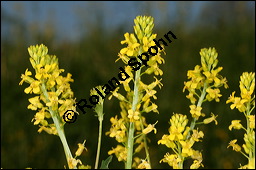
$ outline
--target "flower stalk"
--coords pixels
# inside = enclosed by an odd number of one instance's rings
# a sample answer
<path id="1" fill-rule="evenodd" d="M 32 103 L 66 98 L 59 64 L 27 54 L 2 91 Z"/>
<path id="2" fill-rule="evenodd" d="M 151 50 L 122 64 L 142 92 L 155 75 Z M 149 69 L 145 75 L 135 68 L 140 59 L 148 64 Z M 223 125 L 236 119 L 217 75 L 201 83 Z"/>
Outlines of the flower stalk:
<path id="1" fill-rule="evenodd" d="M 103 107 L 104 99 L 102 98 L 100 98 L 94 109 L 94 110 L 96 113 L 97 118 L 98 116 L 99 126 L 98 143 L 97 148 L 97 152 L 96 156 L 95 165 L 94 169 L 98 169 L 100 154 L 101 147 L 102 133 L 102 126 L 104 115 L 103 111 Z M 97 94 L 97 92 L 94 87 L 90 92 L 91 96 Z M 98 86 L 96 87 L 102 94 L 104 90 L 103 91 L 102 86 Z"/>
<path id="2" fill-rule="evenodd" d="M 127 156 L 126 169 L 131 169 L 132 167 L 133 148 L 134 142 L 134 122 L 130 122 L 128 136 L 127 152 Z M 132 109 L 135 113 L 139 100 L 139 88 L 140 76 L 141 68 L 136 72 L 135 77 L 134 90 L 132 106 Z"/>

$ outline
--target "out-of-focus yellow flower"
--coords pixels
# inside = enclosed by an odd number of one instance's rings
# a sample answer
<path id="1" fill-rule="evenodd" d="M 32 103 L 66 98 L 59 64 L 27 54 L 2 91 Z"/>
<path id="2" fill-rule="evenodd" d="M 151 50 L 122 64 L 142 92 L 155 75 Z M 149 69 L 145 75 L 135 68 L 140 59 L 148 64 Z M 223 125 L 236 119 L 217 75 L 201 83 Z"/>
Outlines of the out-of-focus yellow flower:
<path id="1" fill-rule="evenodd" d="M 127 138 L 126 136 L 126 132 L 127 128 L 126 128 L 124 119 L 118 119 L 116 115 L 115 118 L 113 116 L 110 120 L 110 121 L 112 124 L 112 125 L 109 132 L 106 132 L 106 135 L 109 135 L 111 137 L 115 137 L 117 141 L 123 143 L 121 142 L 125 142 Z"/>
<path id="2" fill-rule="evenodd" d="M 197 142 L 201 140 L 198 139 L 203 138 L 204 134 L 202 131 L 194 130 L 193 129 L 193 133 L 191 138 L 192 140 Z"/>
<path id="3" fill-rule="evenodd" d="M 151 169 L 151 166 L 150 165 L 146 160 L 142 159 L 140 164 L 138 165 L 138 169 Z"/>
<path id="4" fill-rule="evenodd" d="M 231 146 L 232 148 L 233 146 L 233 150 L 237 152 L 240 152 L 241 151 L 241 147 L 237 144 L 236 145 L 237 139 L 231 141 L 230 142 L 227 148 Z"/>
<path id="5" fill-rule="evenodd" d="M 178 169 L 179 168 L 179 164 L 178 166 L 179 162 L 183 161 L 177 156 L 179 155 L 173 154 L 170 155 L 169 153 L 166 153 L 166 154 L 162 160 L 160 160 L 160 164 L 161 162 L 165 162 L 169 164 L 169 166 L 172 166 L 174 170 L 175 169 Z"/>
<path id="6" fill-rule="evenodd" d="M 81 164 L 82 164 L 81 160 L 73 158 L 70 158 L 68 161 L 68 165 L 70 169 L 75 169 L 76 166 L 77 168 L 78 163 Z"/>
<path id="7" fill-rule="evenodd" d="M 113 150 L 108 151 L 109 156 L 110 155 L 114 153 L 118 159 L 119 163 L 121 161 L 126 161 L 127 157 L 127 149 L 124 147 L 120 145 L 117 145 L 117 147 L 112 149 Z"/>
<path id="8" fill-rule="evenodd" d="M 78 148 L 75 154 L 76 157 L 81 155 L 83 151 L 83 150 L 87 150 L 87 147 L 86 149 L 85 144 L 86 140 L 83 140 L 85 141 L 81 144 L 82 143 L 78 143 Z"/>
<path id="9" fill-rule="evenodd" d="M 232 128 L 236 129 L 240 129 L 244 127 L 242 126 L 241 122 L 240 124 L 241 120 L 232 120 L 230 127 L 229 125 L 229 129 L 231 132 Z"/>
<path id="10" fill-rule="evenodd" d="M 190 169 L 197 169 L 202 166 L 203 167 L 204 167 L 202 163 L 201 162 L 203 161 L 194 160 L 192 166 L 191 164 Z"/>

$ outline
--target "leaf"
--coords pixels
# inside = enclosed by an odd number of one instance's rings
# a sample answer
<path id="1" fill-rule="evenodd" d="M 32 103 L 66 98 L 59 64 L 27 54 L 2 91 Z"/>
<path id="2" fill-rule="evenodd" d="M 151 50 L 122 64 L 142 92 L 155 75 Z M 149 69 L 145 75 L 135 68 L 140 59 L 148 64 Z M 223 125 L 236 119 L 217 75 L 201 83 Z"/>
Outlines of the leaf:
<path id="1" fill-rule="evenodd" d="M 101 165 L 100 169 L 109 169 L 108 166 L 109 164 L 112 160 L 113 155 L 111 155 L 105 160 L 103 160 Z"/>

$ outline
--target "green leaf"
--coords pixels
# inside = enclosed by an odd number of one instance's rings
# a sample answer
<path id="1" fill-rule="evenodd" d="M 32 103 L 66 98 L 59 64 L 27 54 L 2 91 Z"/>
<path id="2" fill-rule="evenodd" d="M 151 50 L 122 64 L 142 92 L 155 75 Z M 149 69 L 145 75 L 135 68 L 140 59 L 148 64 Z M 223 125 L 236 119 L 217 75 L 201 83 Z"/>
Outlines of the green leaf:
<path id="1" fill-rule="evenodd" d="M 105 160 L 103 160 L 101 165 L 100 169 L 109 169 L 108 166 L 109 164 L 112 160 L 113 155 L 111 155 Z"/>

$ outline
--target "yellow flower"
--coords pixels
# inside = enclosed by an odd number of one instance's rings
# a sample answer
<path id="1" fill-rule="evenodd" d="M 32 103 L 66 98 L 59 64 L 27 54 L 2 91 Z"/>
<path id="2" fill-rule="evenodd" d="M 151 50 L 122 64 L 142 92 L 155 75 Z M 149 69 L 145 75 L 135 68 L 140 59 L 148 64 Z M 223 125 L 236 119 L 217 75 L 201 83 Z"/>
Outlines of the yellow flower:
<path id="1" fill-rule="evenodd" d="M 58 133 L 56 127 L 53 126 L 49 127 L 41 126 L 38 130 L 38 131 L 40 134 L 43 130 L 49 134 L 57 135 Z"/>
<path id="2" fill-rule="evenodd" d="M 146 160 L 142 159 L 140 164 L 138 165 L 138 169 L 151 169 L 151 166 L 150 165 Z"/>
<path id="3" fill-rule="evenodd" d="M 182 140 L 183 138 L 182 131 L 183 133 L 184 127 L 179 127 L 171 126 L 169 130 L 170 131 L 170 135 L 169 138 L 171 141 L 176 140 Z"/>
<path id="4" fill-rule="evenodd" d="M 29 102 L 32 104 L 28 105 L 28 107 L 26 108 L 33 110 L 37 110 L 38 108 L 42 108 L 43 106 L 44 105 L 40 103 L 39 96 L 35 96 L 35 97 L 29 99 Z"/>
<path id="5" fill-rule="evenodd" d="M 30 70 L 29 72 L 27 68 L 24 75 L 23 73 L 21 76 L 22 80 L 20 81 L 19 85 L 22 85 L 24 81 L 30 84 L 34 81 L 34 79 L 28 76 L 32 75 L 31 71 Z"/>
<path id="6" fill-rule="evenodd" d="M 75 166 L 76 168 L 78 163 L 81 164 L 82 164 L 81 160 L 73 158 L 69 158 L 68 163 L 68 167 L 71 169 L 75 169 Z"/>
<path id="7" fill-rule="evenodd" d="M 125 142 L 126 140 L 126 128 L 124 119 L 118 119 L 116 115 L 114 119 L 113 116 L 110 120 L 110 121 L 112 124 L 112 125 L 109 132 L 106 132 L 106 135 L 109 135 L 111 137 L 115 137 L 118 142 Z"/>
<path id="8" fill-rule="evenodd" d="M 237 152 L 240 152 L 241 151 L 241 147 L 237 144 L 236 145 L 237 140 L 236 139 L 231 141 L 230 142 L 227 148 L 231 146 L 232 148 L 233 146 L 233 150 Z"/>
<path id="9" fill-rule="evenodd" d="M 240 121 L 242 120 L 232 120 L 230 127 L 229 125 L 229 129 L 231 132 L 232 128 L 236 129 L 240 129 L 243 128 L 242 124 L 240 124 Z"/>
<path id="10" fill-rule="evenodd" d="M 192 138 L 190 138 L 194 141 L 198 142 L 199 140 L 199 138 L 203 138 L 204 134 L 202 131 L 197 132 L 199 131 L 197 130 L 193 130 Z"/>
<path id="11" fill-rule="evenodd" d="M 46 104 L 49 108 L 50 106 L 53 111 L 58 109 L 58 105 L 59 101 L 58 100 L 58 95 L 57 97 L 56 92 L 48 92 L 49 98 L 50 101 L 46 103 Z"/>
<path id="12" fill-rule="evenodd" d="M 38 112 L 36 114 L 32 120 L 32 121 L 35 120 L 34 125 L 36 125 L 40 123 L 44 125 L 45 126 L 49 125 L 47 124 L 49 123 L 45 120 L 44 119 L 46 114 L 43 108 L 42 110 L 41 110 Z M 46 122 L 43 122 L 44 121 Z"/>
<path id="13" fill-rule="evenodd" d="M 148 113 L 149 112 L 153 111 L 154 112 L 159 113 L 157 109 L 159 107 L 154 103 L 152 103 L 152 105 L 148 107 L 144 108 L 144 111 Z"/>
<path id="14" fill-rule="evenodd" d="M 118 159 L 118 161 L 126 161 L 127 157 L 127 149 L 124 147 L 120 145 L 117 145 L 117 147 L 109 151 L 108 154 L 110 155 L 114 153 Z"/>
<path id="15" fill-rule="evenodd" d="M 216 119 L 218 116 L 219 115 L 215 116 L 212 112 L 211 115 L 211 117 L 204 119 L 203 123 L 206 124 L 208 124 L 212 122 L 213 121 L 214 121 L 216 126 L 218 123 Z"/>
<path id="16" fill-rule="evenodd" d="M 230 102 L 234 103 L 229 107 L 233 110 L 235 108 L 237 108 L 240 112 L 244 112 L 246 110 L 245 103 L 248 101 L 244 99 L 242 99 L 239 97 L 234 97 L 235 92 L 233 92 L 232 95 L 231 94 L 229 98 L 226 102 L 226 103 L 230 103 Z"/>
<path id="17" fill-rule="evenodd" d="M 195 104 L 197 100 L 194 96 L 194 94 L 195 93 L 191 92 L 187 95 L 186 94 L 186 98 L 190 99 L 190 102 L 193 104 Z"/>
<path id="18" fill-rule="evenodd" d="M 188 140 L 190 141 L 180 141 L 180 143 L 182 146 L 182 153 L 185 157 L 190 156 L 193 154 L 193 151 L 191 147 L 193 146 L 194 142 L 193 140 Z"/>
<path id="19" fill-rule="evenodd" d="M 84 149 L 87 150 L 87 149 L 84 144 L 85 144 L 86 140 L 84 140 L 83 144 L 79 143 L 78 144 L 78 148 L 75 154 L 76 156 L 76 157 L 81 155 Z"/>
<path id="20" fill-rule="evenodd" d="M 169 148 L 175 148 L 175 144 L 172 140 L 171 142 L 169 135 L 163 135 L 161 140 L 158 141 L 158 144 L 162 144 L 167 146 Z"/>
<path id="21" fill-rule="evenodd" d="M 155 42 L 152 40 L 156 38 L 156 34 L 153 34 L 151 37 L 151 42 L 147 37 L 143 37 L 142 43 L 143 41 L 143 49 L 144 51 L 142 52 L 148 52 L 148 50 L 151 46 L 155 46 Z M 154 51 L 153 53 L 155 53 Z"/>
<path id="22" fill-rule="evenodd" d="M 208 71 L 203 72 L 203 73 L 206 77 L 207 81 L 210 83 L 214 81 L 214 86 L 217 87 L 221 85 L 221 80 L 216 76 L 218 76 L 218 72 L 219 72 L 223 69 L 222 67 L 218 67 L 218 68 L 214 70 Z"/>
<path id="23" fill-rule="evenodd" d="M 132 123 L 133 122 L 136 120 L 139 120 L 140 116 L 139 118 L 140 113 L 138 111 L 134 111 L 131 109 L 129 110 L 128 111 L 128 117 Z"/>
<path id="24" fill-rule="evenodd" d="M 139 50 L 135 49 L 141 45 L 137 42 L 136 36 L 135 38 L 134 34 L 125 33 L 124 38 L 125 36 L 125 40 L 121 41 L 121 44 L 123 44 L 127 43 L 128 45 L 128 47 L 121 49 L 120 53 L 122 54 L 126 54 L 128 56 L 137 56 L 137 51 Z"/>
<path id="25" fill-rule="evenodd" d="M 195 159 L 202 162 L 203 158 L 202 157 L 202 153 L 197 150 L 193 150 L 193 154 L 191 156 L 192 159 Z"/>
<path id="26" fill-rule="evenodd" d="M 201 113 L 202 107 L 194 105 L 190 105 L 189 108 L 190 106 L 190 112 L 192 116 L 193 117 L 197 119 L 202 115 L 203 117 L 204 115 L 205 114 Z"/>
<path id="27" fill-rule="evenodd" d="M 161 161 L 160 159 L 160 163 L 163 162 L 168 163 L 170 167 L 171 165 L 173 168 L 174 169 L 179 169 L 179 162 L 183 161 L 177 156 L 179 155 L 173 154 L 170 155 L 168 152 Z"/>
<path id="28" fill-rule="evenodd" d="M 155 99 L 156 99 L 158 98 L 154 95 L 158 92 L 155 90 L 150 90 L 146 89 L 146 93 L 144 97 L 143 96 L 142 101 L 146 101 L 148 98 L 153 97 Z"/>
<path id="29" fill-rule="evenodd" d="M 24 90 L 24 91 L 26 94 L 34 92 L 32 93 L 36 94 L 39 94 L 41 90 L 40 89 L 40 82 L 38 81 L 34 81 L 30 84 L 31 85 Z"/>
<path id="30" fill-rule="evenodd" d="M 36 65 L 36 68 L 37 72 L 35 76 L 35 78 L 39 80 L 48 78 L 49 76 L 49 74 L 48 73 L 51 68 L 51 65 L 48 64 L 43 67 L 41 64 L 37 64 L 39 65 Z"/>
<path id="31" fill-rule="evenodd" d="M 219 97 L 223 96 L 220 94 L 219 95 L 220 91 L 218 88 L 216 89 L 207 88 L 206 91 L 208 93 L 206 97 L 207 100 L 210 101 L 214 99 L 215 99 L 216 102 L 219 102 L 220 101 Z"/>
<path id="32" fill-rule="evenodd" d="M 155 127 L 154 129 L 154 127 L 158 121 L 156 123 L 152 125 L 153 124 L 149 124 L 145 129 L 144 128 L 142 132 L 143 134 L 147 134 L 150 133 L 153 129 L 154 131 L 155 135 L 157 131 Z"/>
<path id="33" fill-rule="evenodd" d="M 201 166 L 204 167 L 202 163 L 201 162 L 203 161 L 194 160 L 192 166 L 191 164 L 190 169 L 197 169 Z"/>
<path id="34" fill-rule="evenodd" d="M 248 116 L 249 120 L 249 128 L 254 129 L 255 127 L 255 115 L 250 115 Z"/>

